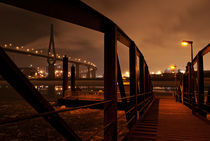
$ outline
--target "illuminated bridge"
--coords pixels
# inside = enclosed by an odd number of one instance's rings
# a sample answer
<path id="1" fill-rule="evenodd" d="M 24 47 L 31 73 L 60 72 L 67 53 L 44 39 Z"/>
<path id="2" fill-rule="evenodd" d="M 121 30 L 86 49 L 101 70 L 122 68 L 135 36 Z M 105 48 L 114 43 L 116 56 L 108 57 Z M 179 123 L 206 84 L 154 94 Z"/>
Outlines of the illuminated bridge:
<path id="1" fill-rule="evenodd" d="M 55 18 L 71 23 L 76 24 L 100 32 L 104 34 L 104 99 L 96 103 L 75 107 L 66 108 L 55 110 L 49 102 L 36 90 L 32 84 L 21 72 L 1 47 L 0 50 L 0 73 L 9 84 L 14 87 L 17 92 L 37 111 L 37 114 L 22 116 L 3 121 L 0 124 L 4 125 L 21 121 L 23 122 L 28 119 L 32 119 L 42 117 L 63 136 L 65 140 L 78 141 L 83 139 L 73 130 L 71 125 L 59 115 L 62 113 L 79 109 L 86 109 L 103 105 L 103 127 L 94 133 L 84 140 L 98 140 L 94 137 L 99 133 L 103 133 L 105 137 L 101 140 L 109 141 L 126 140 L 130 141 L 151 140 L 201 140 L 205 141 L 209 140 L 210 126 L 209 122 L 210 104 L 210 89 L 204 93 L 203 56 L 210 52 L 210 45 L 208 45 L 199 52 L 193 61 L 193 64 L 188 63 L 187 68 L 174 97 L 161 97 L 155 96 L 148 65 L 142 53 L 131 38 L 117 25 L 113 21 L 109 19 L 79 0 L 29 0 L 2 0 L 3 3 L 28 10 Z M 130 84 L 129 93 L 125 92 L 117 50 L 117 40 L 129 48 L 129 50 Z M 127 131 L 126 135 L 120 138 L 121 133 L 120 122 L 120 118 L 124 118 L 126 122 Z M 120 116 L 118 114 L 119 110 L 118 103 L 124 105 L 123 110 L 124 114 Z M 71 80 L 74 84 L 70 85 L 75 89 L 75 82 L 74 71 L 72 71 Z M 193 66 L 197 62 L 197 71 L 195 74 Z M 65 91 L 66 78 L 64 75 L 64 89 Z M 120 93 L 118 98 L 117 94 L 118 89 Z M 73 88 L 71 92 L 76 92 Z M 63 100 L 69 100 L 64 97 Z"/>
<path id="2" fill-rule="evenodd" d="M 52 43 L 54 50 L 55 50 L 54 45 L 53 33 L 53 29 L 51 29 L 51 33 L 50 44 L 48 52 L 48 54 L 43 54 L 43 50 L 25 48 L 22 46 L 18 47 L 20 46 L 13 47 L 11 43 L 7 44 L 4 44 L 1 48 L 5 50 L 6 52 L 10 52 L 20 54 L 33 56 L 45 58 L 46 58 L 48 61 L 49 59 L 48 63 L 50 67 L 51 65 L 53 69 L 54 70 L 48 70 L 49 76 L 49 78 L 54 79 L 55 79 L 55 75 L 54 77 L 55 71 L 54 67 L 55 61 L 56 61 L 63 61 L 63 57 L 64 59 L 65 55 L 60 55 L 55 53 L 55 51 L 54 51 L 52 52 L 50 47 Z M 89 61 L 85 60 L 81 60 L 81 58 L 74 58 L 68 57 L 65 59 L 68 59 L 68 63 L 74 64 L 76 69 L 76 78 L 78 79 L 80 76 L 80 74 L 86 74 L 86 78 L 91 78 L 89 77 L 95 78 L 96 76 L 96 72 L 97 68 L 95 64 Z M 80 66 L 84 66 L 88 68 L 87 69 L 82 71 L 79 70 Z M 49 60 L 50 61 L 54 60 L 53 61 L 52 65 L 50 64 Z M 51 28 L 54 26 L 50 25 L 52 26 Z"/>

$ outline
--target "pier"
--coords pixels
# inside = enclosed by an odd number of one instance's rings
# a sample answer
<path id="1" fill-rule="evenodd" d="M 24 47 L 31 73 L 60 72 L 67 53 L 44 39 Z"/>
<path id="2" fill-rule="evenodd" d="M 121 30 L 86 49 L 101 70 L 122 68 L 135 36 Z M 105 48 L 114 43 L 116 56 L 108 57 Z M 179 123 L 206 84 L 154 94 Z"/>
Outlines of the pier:
<path id="1" fill-rule="evenodd" d="M 0 74 L 2 77 L 0 84 L 9 84 L 30 106 L 33 112 L 29 114 L 11 117 L 0 121 L 0 126 L 8 126 L 18 123 L 27 124 L 27 121 L 41 119 L 45 121 L 47 125 L 53 128 L 54 132 L 59 135 L 61 140 L 77 141 L 84 140 L 95 140 L 114 141 L 121 140 L 125 141 L 156 140 L 204 140 L 202 141 L 210 140 L 210 124 L 209 120 L 210 116 L 210 97 L 209 78 L 204 78 L 203 57 L 210 52 L 210 44 L 207 45 L 195 55 L 191 62 L 186 62 L 186 70 L 178 80 L 175 75 L 174 80 L 154 80 L 151 75 L 150 68 L 142 52 L 135 42 L 119 26 L 110 19 L 92 8 L 80 0 L 47 0 L 43 1 L 39 0 L 21 0 L 17 1 L 11 0 L 2 0 L 2 3 L 34 12 L 74 24 L 102 33 L 104 36 L 104 71 L 103 78 L 96 78 L 97 66 L 93 63 L 86 61 L 75 60 L 69 57 L 64 54 L 60 56 L 55 54 L 53 25 L 51 25 L 50 43 L 47 54 L 43 54 L 36 52 L 31 52 L 26 50 L 12 49 L 0 46 Z M 44 78 L 36 78 L 30 79 L 24 75 L 8 54 L 9 52 L 45 58 L 48 64 L 48 77 Z M 34 85 L 62 85 L 62 93 L 56 102 L 48 101 L 38 90 Z M 129 51 L 129 56 L 127 59 L 129 63 L 129 77 L 125 79 L 122 75 L 122 68 L 118 52 L 118 41 Z M 79 134 L 80 130 L 75 131 L 75 127 L 80 127 L 80 123 L 75 124 L 67 121 L 75 115 L 74 111 L 85 109 L 91 111 L 93 115 L 80 111 L 80 115 L 74 119 L 84 116 L 82 122 L 87 120 L 86 124 L 87 132 L 82 138 Z M 95 88 L 97 85 L 103 88 L 97 89 L 99 100 L 94 99 L 83 100 L 79 99 L 81 88 L 83 86 Z M 63 65 L 62 72 L 62 77 L 56 79 L 54 65 L 56 61 L 61 61 Z M 155 87 L 170 87 L 171 95 L 164 96 L 155 92 Z M 88 129 L 92 129 L 91 124 L 95 125 L 97 123 L 103 124 L 98 128 L 93 128 L 94 131 L 89 134 Z M 85 72 L 81 72 L 80 66 L 86 67 Z M 85 79 L 81 78 L 80 73 L 85 73 Z M 89 118 L 95 119 L 92 123 L 88 122 Z M 95 113 L 98 109 L 99 113 L 98 119 Z M 126 127 L 122 132 L 123 126 Z M 71 71 L 68 70 L 70 65 Z M 71 77 L 68 76 L 69 72 Z"/>

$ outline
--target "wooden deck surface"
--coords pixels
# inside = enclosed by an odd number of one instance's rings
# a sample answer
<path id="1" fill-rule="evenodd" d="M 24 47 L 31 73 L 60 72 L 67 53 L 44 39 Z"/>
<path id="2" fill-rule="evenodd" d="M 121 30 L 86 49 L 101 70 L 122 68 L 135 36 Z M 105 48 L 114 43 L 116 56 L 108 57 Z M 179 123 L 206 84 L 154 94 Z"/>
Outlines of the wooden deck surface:
<path id="1" fill-rule="evenodd" d="M 132 141 L 147 141 L 151 140 L 166 141 L 210 141 L 210 126 L 209 121 L 207 121 L 198 116 L 192 115 L 192 110 L 187 107 L 181 103 L 175 101 L 174 97 L 170 96 L 166 96 L 164 97 L 160 97 L 160 100 L 155 102 L 142 121 L 137 121 L 137 122 L 130 131 L 125 140 Z"/>

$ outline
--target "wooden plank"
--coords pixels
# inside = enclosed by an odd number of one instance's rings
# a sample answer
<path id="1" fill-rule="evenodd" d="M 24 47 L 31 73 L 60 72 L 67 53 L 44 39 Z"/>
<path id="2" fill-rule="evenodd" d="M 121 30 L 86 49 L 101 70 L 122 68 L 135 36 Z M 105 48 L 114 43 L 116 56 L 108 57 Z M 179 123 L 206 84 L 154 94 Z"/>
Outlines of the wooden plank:
<path id="1" fill-rule="evenodd" d="M 129 51 L 129 56 L 130 72 L 130 96 L 135 96 L 130 99 L 130 103 L 131 107 L 134 107 L 135 105 L 135 109 L 132 116 L 131 116 L 133 120 L 134 121 L 130 122 L 129 127 L 132 127 L 132 124 L 136 122 L 137 118 L 137 106 L 136 108 L 137 102 L 137 62 L 136 47 L 134 43 L 130 46 Z"/>
<path id="2" fill-rule="evenodd" d="M 210 124 L 210 122 L 206 120 L 200 118 L 193 115 L 190 109 L 181 103 L 177 102 L 173 96 L 169 96 L 167 97 L 160 97 L 160 99 L 159 103 L 155 102 L 154 103 L 146 114 L 142 120 L 138 120 L 135 125 L 131 129 L 125 138 L 124 141 L 129 140 L 127 141 L 148 140 L 190 140 L 194 141 L 201 140 L 209 140 Z"/>
<path id="3" fill-rule="evenodd" d="M 197 70 L 198 87 L 198 91 L 199 97 L 198 102 L 200 106 L 204 103 L 204 77 L 203 62 L 203 57 L 201 53 L 198 54 Z"/>
<path id="4" fill-rule="evenodd" d="M 66 90 L 68 90 L 68 57 L 66 56 L 64 57 L 63 58 L 63 98 L 65 95 Z"/>
<path id="5" fill-rule="evenodd" d="M 55 18 L 68 22 L 76 24 L 99 31 L 103 32 L 105 28 L 105 20 L 109 21 L 109 19 L 104 16 L 84 3 L 78 0 L 51 0 L 43 0 L 45 1 L 39 0 L 29 0 L 31 1 L 25 0 L 2 0 L 3 3 L 11 5 L 38 13 Z"/>
<path id="6" fill-rule="evenodd" d="M 72 65 L 71 70 L 71 92 L 75 92 L 75 67 L 76 66 Z"/>
<path id="7" fill-rule="evenodd" d="M 129 37 L 129 36 L 124 33 L 116 24 L 106 17 L 83 2 L 79 0 L 50 0 L 43 0 L 45 1 L 39 0 L 29 0 L 31 1 L 25 0 L 2 0 L 1 2 L 17 7 L 32 11 L 38 13 L 55 18 L 68 22 L 75 24 L 95 30 L 101 32 L 105 33 L 106 23 L 112 23 L 117 29 L 117 40 L 118 40 L 122 43 L 128 47 L 130 47 L 131 43 L 133 42 Z"/>
<path id="8" fill-rule="evenodd" d="M 144 79 L 144 59 L 143 55 L 140 55 L 139 60 L 139 64 L 140 76 L 139 80 L 140 78 L 140 94 L 143 94 L 145 90 L 144 87 L 144 82 L 145 84 Z M 141 98 L 139 102 L 143 101 L 144 99 L 144 98 L 142 95 Z"/>
<path id="9" fill-rule="evenodd" d="M 156 140 L 157 136 L 158 124 L 158 120 L 157 115 L 158 117 L 158 106 L 159 100 L 156 100 L 147 111 L 147 112 L 144 117 L 140 120 L 139 119 L 133 127 L 132 127 L 127 135 L 124 139 L 124 141 L 128 141 L 149 140 Z"/>
<path id="10" fill-rule="evenodd" d="M 104 100 L 112 100 L 112 102 L 110 103 L 106 103 L 104 106 L 104 128 L 105 126 L 104 133 L 104 140 L 107 141 L 113 141 L 117 140 L 117 93 L 116 95 L 117 89 L 117 42 L 116 27 L 111 23 L 107 24 L 105 35 L 104 38 L 105 47 L 104 45 Z M 108 127 L 106 126 L 109 125 Z"/>

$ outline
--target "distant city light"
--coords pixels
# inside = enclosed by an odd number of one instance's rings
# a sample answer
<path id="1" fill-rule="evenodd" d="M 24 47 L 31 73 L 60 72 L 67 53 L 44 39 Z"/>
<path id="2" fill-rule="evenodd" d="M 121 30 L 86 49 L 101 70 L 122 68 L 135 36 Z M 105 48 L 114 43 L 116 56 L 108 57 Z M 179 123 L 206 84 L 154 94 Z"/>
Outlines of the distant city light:
<path id="1" fill-rule="evenodd" d="M 185 71 L 184 70 L 180 70 L 181 73 L 185 73 Z"/>
<path id="2" fill-rule="evenodd" d="M 157 71 L 156 74 L 162 74 L 161 71 Z"/>
<path id="3" fill-rule="evenodd" d="M 40 69 L 39 73 L 43 73 L 45 71 L 41 70 Z"/>
<path id="4" fill-rule="evenodd" d="M 127 70 L 124 75 L 126 77 L 130 77 L 130 74 Z"/>

